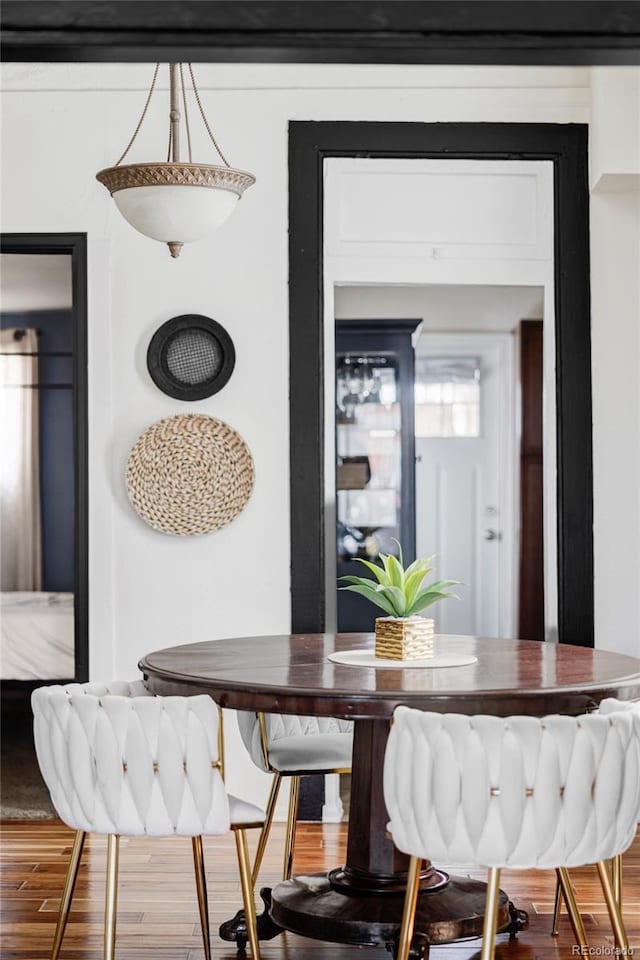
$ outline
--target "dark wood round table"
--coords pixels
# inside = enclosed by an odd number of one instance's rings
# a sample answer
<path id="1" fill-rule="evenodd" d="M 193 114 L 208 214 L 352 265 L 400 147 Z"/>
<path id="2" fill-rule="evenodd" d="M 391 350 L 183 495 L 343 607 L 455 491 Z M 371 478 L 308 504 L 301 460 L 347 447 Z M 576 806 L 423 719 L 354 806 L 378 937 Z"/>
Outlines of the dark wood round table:
<path id="1" fill-rule="evenodd" d="M 351 718 L 355 721 L 351 794 L 346 863 L 325 875 L 296 878 L 273 888 L 270 916 L 282 928 L 318 939 L 357 944 L 394 943 L 399 929 L 408 858 L 397 851 L 386 831 L 387 819 L 382 786 L 383 758 L 393 710 L 402 704 L 429 711 L 471 714 L 544 716 L 553 713 L 575 715 L 595 709 L 602 698 L 640 699 L 640 659 L 582 647 L 516 640 L 442 636 L 435 639 L 435 653 L 474 654 L 478 662 L 465 667 L 384 669 L 336 664 L 327 658 L 331 652 L 373 648 L 372 634 L 302 634 L 229 639 L 178 646 L 149 654 L 138 664 L 154 692 L 165 695 L 207 693 L 223 707 L 256 711 Z M 429 944 L 481 936 L 486 885 L 466 878 L 451 877 L 427 862 L 423 873 L 416 922 L 415 956 L 427 956 Z M 499 928 L 515 933 L 527 920 L 501 892 Z"/>

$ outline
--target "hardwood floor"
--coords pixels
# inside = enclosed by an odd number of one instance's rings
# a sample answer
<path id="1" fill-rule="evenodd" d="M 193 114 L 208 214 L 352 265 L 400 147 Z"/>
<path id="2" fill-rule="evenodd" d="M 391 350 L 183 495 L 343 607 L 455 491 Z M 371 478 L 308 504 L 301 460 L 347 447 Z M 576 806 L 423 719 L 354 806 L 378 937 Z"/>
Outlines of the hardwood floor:
<path id="1" fill-rule="evenodd" d="M 121 842 L 117 960 L 203 960 L 189 839 L 132 838 Z M 48 957 L 73 833 L 58 822 L 19 821 L 2 824 L 1 891 L 1 960 L 44 960 Z M 555 881 L 554 872 L 504 872 L 502 886 L 517 904 L 530 912 L 530 928 L 512 943 L 502 936 L 495 956 L 501 960 L 553 960 L 572 957 L 573 940 L 565 913 L 562 918 L 560 936 L 552 939 L 549 933 Z M 94 836 L 88 838 L 60 960 L 101 960 L 106 838 Z M 217 937 L 218 924 L 234 914 L 241 902 L 233 838 L 229 836 L 204 839 L 210 906 L 214 958 L 230 960 L 236 956 L 235 948 Z M 263 960 L 389 960 L 385 948 L 362 948 L 321 943 L 286 934 L 262 945 Z M 294 872 L 307 873 L 343 862 L 346 837 L 345 825 L 301 824 L 298 831 Z M 594 869 L 571 871 L 593 956 L 613 955 L 613 940 Z M 640 950 L 640 834 L 625 858 L 625 918 L 631 943 Z M 275 824 L 259 885 L 272 885 L 279 877 L 284 825 Z M 431 960 L 471 960 L 479 955 L 479 941 L 432 948 Z M 471 875 L 483 878 L 481 870 Z"/>

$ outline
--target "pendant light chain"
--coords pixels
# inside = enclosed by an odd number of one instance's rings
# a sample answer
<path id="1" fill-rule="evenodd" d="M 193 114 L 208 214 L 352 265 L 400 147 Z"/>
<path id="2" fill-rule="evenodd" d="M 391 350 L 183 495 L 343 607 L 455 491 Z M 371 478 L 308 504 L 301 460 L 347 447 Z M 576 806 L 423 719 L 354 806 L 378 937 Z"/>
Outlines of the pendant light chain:
<path id="1" fill-rule="evenodd" d="M 144 108 L 133 134 L 126 148 L 114 166 L 119 166 L 129 152 L 138 134 L 146 115 L 155 87 L 160 65 L 158 61 L 155 65 L 154 72 L 151 85 Z"/>
<path id="2" fill-rule="evenodd" d="M 185 126 L 187 141 L 189 163 L 192 164 L 192 151 L 190 131 L 188 109 L 185 86 L 183 68 L 183 64 L 180 62 L 179 67 L 184 112 Z"/>
<path id="3" fill-rule="evenodd" d="M 151 84 L 143 110 L 129 142 L 114 166 L 119 166 L 129 153 L 136 139 L 147 114 L 151 99 L 155 89 L 160 65 L 156 62 Z M 188 64 L 194 95 L 201 117 L 210 139 L 225 166 L 231 167 L 222 151 L 211 129 L 203 108 L 191 63 Z M 192 147 L 183 66 L 181 62 L 179 66 L 185 125 L 187 140 L 189 163 L 193 163 L 192 154 Z M 167 162 L 170 162 L 173 143 L 172 131 L 170 126 L 168 142 Z"/>
<path id="4" fill-rule="evenodd" d="M 191 63 L 188 64 L 191 77 L 195 98 L 204 124 L 211 140 L 217 152 L 225 165 L 225 166 L 230 167 L 229 163 L 222 152 L 211 130 L 202 106 Z"/>

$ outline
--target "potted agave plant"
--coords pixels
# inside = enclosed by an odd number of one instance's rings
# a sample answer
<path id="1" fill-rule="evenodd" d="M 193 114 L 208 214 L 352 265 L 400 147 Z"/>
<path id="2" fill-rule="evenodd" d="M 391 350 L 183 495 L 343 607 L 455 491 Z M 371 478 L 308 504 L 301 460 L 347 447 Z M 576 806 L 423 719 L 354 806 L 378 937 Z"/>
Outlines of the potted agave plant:
<path id="1" fill-rule="evenodd" d="M 402 549 L 399 543 L 399 559 L 392 555 L 380 554 L 382 566 L 360 558 L 355 558 L 373 574 L 374 580 L 368 577 L 344 576 L 339 578 L 349 584 L 338 588 L 359 594 L 383 610 L 388 615 L 375 620 L 375 657 L 397 660 L 427 659 L 433 656 L 434 634 L 434 620 L 417 615 L 441 599 L 456 598 L 455 594 L 446 591 L 460 582 L 452 580 L 436 580 L 425 586 L 425 580 L 433 569 L 431 565 L 433 558 L 417 559 L 404 570 Z"/>

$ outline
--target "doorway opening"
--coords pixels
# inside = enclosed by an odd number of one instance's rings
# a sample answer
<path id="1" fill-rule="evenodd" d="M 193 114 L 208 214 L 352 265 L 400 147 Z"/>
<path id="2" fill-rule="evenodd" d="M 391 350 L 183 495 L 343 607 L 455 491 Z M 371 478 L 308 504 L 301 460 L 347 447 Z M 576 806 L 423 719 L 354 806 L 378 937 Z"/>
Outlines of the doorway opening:
<path id="1" fill-rule="evenodd" d="M 54 815 L 37 763 L 32 736 L 31 692 L 37 685 L 88 680 L 88 533 L 86 236 L 82 234 L 3 234 L 2 239 L 0 386 L 3 425 L 0 488 L 3 533 L 0 571 L 2 724 L 1 729 L 2 791 L 1 816 L 37 819 Z"/>
<path id="2" fill-rule="evenodd" d="M 362 571 L 355 557 L 376 561 L 381 552 L 397 554 L 396 539 L 402 543 L 406 559 L 435 556 L 436 576 L 459 578 L 458 601 L 434 607 L 437 633 L 545 640 L 545 566 L 543 500 L 543 330 L 544 292 L 541 287 L 459 286 L 340 286 L 334 290 L 336 325 L 336 538 L 338 577 Z M 371 632 L 377 611 L 356 595 L 339 591 L 337 601 L 337 631 Z M 555 565 L 548 557 L 550 581 L 555 580 Z M 421 319 L 404 320 L 411 312 Z"/>

